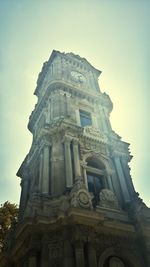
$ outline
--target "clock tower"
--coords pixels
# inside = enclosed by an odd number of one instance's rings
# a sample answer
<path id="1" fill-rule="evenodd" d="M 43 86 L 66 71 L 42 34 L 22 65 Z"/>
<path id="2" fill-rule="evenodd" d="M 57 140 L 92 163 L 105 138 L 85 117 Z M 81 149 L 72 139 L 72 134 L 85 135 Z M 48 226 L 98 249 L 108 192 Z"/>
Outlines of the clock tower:
<path id="1" fill-rule="evenodd" d="M 150 267 L 150 211 L 138 196 L 133 185 L 128 164 L 132 158 L 129 151 L 129 144 L 123 141 L 119 135 L 112 129 L 109 117 L 113 107 L 110 97 L 105 93 L 101 92 L 98 81 L 101 71 L 93 67 L 86 59 L 72 53 L 61 53 L 53 50 L 49 60 L 45 62 L 37 80 L 37 86 L 34 94 L 39 98 L 29 119 L 28 127 L 33 136 L 33 141 L 29 152 L 22 164 L 17 174 L 21 179 L 21 192 L 19 212 L 19 220 L 14 229 L 5 254 L 2 259 L 2 267 L 49 267 L 140 267 Z"/>

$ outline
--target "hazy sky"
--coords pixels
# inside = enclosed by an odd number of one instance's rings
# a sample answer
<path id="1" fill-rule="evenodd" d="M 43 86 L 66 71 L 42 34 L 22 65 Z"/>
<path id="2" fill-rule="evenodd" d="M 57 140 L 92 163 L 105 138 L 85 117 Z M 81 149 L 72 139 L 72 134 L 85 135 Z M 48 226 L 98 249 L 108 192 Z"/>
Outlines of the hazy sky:
<path id="1" fill-rule="evenodd" d="M 150 120 L 149 116 L 150 108 L 150 88 L 147 87 L 150 83 L 150 29 L 150 0 L 125 0 L 88 0 L 52 0 L 0 0 L 0 83 L 1 87 L 0 106 L 1 123 L 0 136 L 0 171 L 1 175 L 0 182 L 0 204 L 7 200 L 17 203 L 19 202 L 20 188 L 20 179 L 15 175 L 31 146 L 32 137 L 30 133 L 27 129 L 28 120 L 36 102 L 36 97 L 33 95 L 36 85 L 37 76 L 41 69 L 43 62 L 48 59 L 53 49 L 63 52 L 72 52 L 86 58 L 93 66 L 103 71 L 99 81 L 102 92 L 109 94 L 114 104 L 114 108 L 111 114 L 111 120 L 113 128 L 122 138 L 125 141 L 131 143 L 130 149 L 133 156 L 131 167 L 131 173 L 136 190 L 150 207 L 150 195 L 149 191 L 150 185 Z"/>

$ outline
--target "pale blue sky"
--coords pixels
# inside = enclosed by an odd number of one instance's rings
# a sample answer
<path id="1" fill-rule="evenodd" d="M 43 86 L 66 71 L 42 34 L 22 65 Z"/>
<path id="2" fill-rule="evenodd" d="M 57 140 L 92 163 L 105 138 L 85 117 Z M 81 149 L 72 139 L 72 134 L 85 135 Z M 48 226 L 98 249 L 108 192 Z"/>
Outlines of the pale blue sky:
<path id="1" fill-rule="evenodd" d="M 150 206 L 150 195 L 149 191 L 150 183 L 150 145 L 149 141 L 150 135 L 150 121 L 149 114 L 150 90 L 148 87 L 150 83 L 150 77 L 149 73 L 150 65 L 150 1 L 146 0 L 137 1 L 111 0 L 82 0 L 78 1 L 68 0 L 46 0 L 0 0 L 0 75 L 1 83 L 0 109 L 1 119 L 0 160 L 1 175 L 0 182 L 0 204 L 7 200 L 18 203 L 19 199 L 20 189 L 19 185 L 20 181 L 15 175 L 19 167 L 30 148 L 32 137 L 30 133 L 27 129 L 28 118 L 32 111 L 36 102 L 36 98 L 33 94 L 36 84 L 37 76 L 41 69 L 43 62 L 48 59 L 53 49 L 68 52 L 72 52 L 86 58 L 92 65 L 102 71 L 100 82 L 101 90 L 109 94 L 114 104 L 114 108 L 111 117 L 113 129 L 121 136 L 124 141 L 131 143 L 131 152 L 134 157 L 130 165 L 133 181 L 136 189 L 147 204 Z"/>

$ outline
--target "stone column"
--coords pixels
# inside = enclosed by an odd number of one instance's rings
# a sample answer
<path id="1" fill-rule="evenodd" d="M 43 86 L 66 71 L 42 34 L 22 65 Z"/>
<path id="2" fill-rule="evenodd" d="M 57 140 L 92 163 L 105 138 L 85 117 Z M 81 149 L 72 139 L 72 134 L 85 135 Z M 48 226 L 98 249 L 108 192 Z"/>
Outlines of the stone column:
<path id="1" fill-rule="evenodd" d="M 102 178 L 102 183 L 104 187 L 104 188 L 108 189 L 109 186 L 107 176 L 105 174 Z"/>
<path id="2" fill-rule="evenodd" d="M 83 173 L 84 183 L 87 189 L 88 189 L 88 185 L 87 176 L 86 170 L 87 162 L 82 162 L 81 165 L 83 169 Z"/>
<path id="3" fill-rule="evenodd" d="M 69 241 L 66 240 L 64 243 L 64 265 L 62 266 L 67 267 L 73 267 L 74 265 L 73 250 L 71 245 Z"/>
<path id="4" fill-rule="evenodd" d="M 49 267 L 48 258 L 48 242 L 49 240 L 47 235 L 46 235 L 42 238 L 42 242 L 41 257 L 41 265 L 39 266 L 44 267 Z"/>
<path id="5" fill-rule="evenodd" d="M 119 178 L 117 174 L 117 171 L 113 171 L 112 176 L 112 185 L 114 190 L 113 190 L 118 200 L 122 207 L 124 199 L 123 196 L 121 189 Z M 114 168 L 116 169 L 115 165 L 115 161 L 114 164 Z"/>
<path id="6" fill-rule="evenodd" d="M 74 166 L 75 180 L 79 180 L 77 179 L 81 177 L 81 170 L 79 156 L 79 144 L 77 139 L 73 139 L 73 158 Z"/>
<path id="7" fill-rule="evenodd" d="M 65 100 L 65 96 L 63 95 L 65 95 L 64 91 L 60 90 L 59 91 L 59 117 L 64 117 L 66 115 L 65 112 L 66 105 Z"/>
<path id="8" fill-rule="evenodd" d="M 61 140 L 62 139 L 61 135 L 54 135 L 52 140 L 51 159 L 51 195 L 54 196 L 62 195 L 66 187 L 65 169 L 64 156 L 64 147 Z"/>
<path id="9" fill-rule="evenodd" d="M 49 181 L 50 169 L 49 171 L 50 167 L 49 151 L 50 148 L 48 144 L 45 144 L 43 148 L 43 161 L 42 176 L 42 193 L 44 194 L 48 194 L 49 192 Z"/>
<path id="10" fill-rule="evenodd" d="M 108 174 L 107 177 L 109 188 L 110 190 L 114 192 L 114 188 L 113 187 L 111 175 Z"/>
<path id="11" fill-rule="evenodd" d="M 72 165 L 71 152 L 70 148 L 70 144 L 71 140 L 70 137 L 66 137 L 64 143 L 65 160 L 65 164 L 66 180 L 66 186 L 67 188 L 71 188 L 73 184 L 73 180 Z"/>
<path id="12" fill-rule="evenodd" d="M 43 154 L 41 153 L 39 157 L 39 187 L 38 185 L 39 189 L 40 194 L 42 191 L 42 181 L 43 167 Z"/>
<path id="13" fill-rule="evenodd" d="M 126 203 L 130 202 L 130 198 L 128 190 L 125 179 L 121 164 L 119 156 L 115 156 L 114 159 L 117 172 L 120 183 L 120 184 L 122 191 L 124 199 L 124 200 Z"/>
<path id="14" fill-rule="evenodd" d="M 88 243 L 88 249 L 87 247 L 88 253 L 87 252 L 88 256 L 88 266 L 91 267 L 97 267 L 97 265 L 96 252 L 94 246 L 92 244 Z"/>
<path id="15" fill-rule="evenodd" d="M 77 243 L 76 241 L 75 248 L 75 255 L 76 263 L 76 267 L 85 267 L 84 253 L 83 244 L 83 243 L 79 241 Z"/>

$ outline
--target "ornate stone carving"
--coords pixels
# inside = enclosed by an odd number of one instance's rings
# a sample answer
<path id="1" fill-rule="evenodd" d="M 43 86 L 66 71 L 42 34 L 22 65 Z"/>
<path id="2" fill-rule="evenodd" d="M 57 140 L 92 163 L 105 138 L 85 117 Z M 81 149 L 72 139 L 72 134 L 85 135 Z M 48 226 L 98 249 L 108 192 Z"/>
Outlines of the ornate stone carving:
<path id="1" fill-rule="evenodd" d="M 97 129 L 91 126 L 87 126 L 84 128 L 83 135 L 84 135 L 91 138 L 95 140 L 97 140 L 103 143 L 108 143 L 108 140 L 106 135 L 101 132 Z"/>
<path id="2" fill-rule="evenodd" d="M 69 201 L 69 197 L 64 195 L 61 196 L 53 199 L 51 197 L 43 195 L 37 193 L 33 193 L 30 198 L 27 206 L 24 212 L 24 217 L 26 217 L 37 218 L 41 216 L 44 216 L 48 218 L 55 218 L 59 217 L 59 215 L 65 212 L 69 207 L 70 206 Z"/>
<path id="3" fill-rule="evenodd" d="M 101 155 L 99 156 L 103 157 L 101 156 L 106 157 L 107 153 L 105 145 L 103 143 L 99 143 L 95 140 L 90 140 L 86 137 L 85 137 L 80 140 L 81 154 L 81 158 L 84 159 L 86 158 L 86 155 L 90 153 L 92 157 L 93 156 L 96 156 Z"/>
<path id="4" fill-rule="evenodd" d="M 87 190 L 85 186 L 85 185 L 81 179 L 79 180 L 77 180 L 72 190 L 71 189 L 70 198 L 70 203 L 72 207 L 79 207 L 93 209 L 92 204 L 92 197 Z"/>
<path id="5" fill-rule="evenodd" d="M 150 255 L 149 223 L 150 219 L 149 209 L 144 205 L 138 197 L 134 199 L 134 192 L 131 182 L 127 163 L 131 157 L 128 150 L 129 144 L 125 143 L 111 128 L 109 120 L 109 114 L 112 108 L 112 104 L 108 96 L 99 90 L 97 79 L 100 73 L 85 60 L 71 53 L 65 54 L 54 51 L 50 59 L 44 66 L 42 72 L 39 76 L 37 87 L 35 93 L 38 97 L 38 102 L 30 118 L 28 127 L 33 134 L 33 142 L 30 150 L 18 173 L 22 178 L 22 198 L 20 207 L 21 215 L 17 226 L 9 239 L 11 242 L 7 251 L 9 263 L 7 265 L 0 260 L 2 267 L 11 266 L 30 266 L 59 267 L 88 266 L 92 267 L 103 266 L 115 267 L 134 266 L 138 267 L 150 265 L 142 264 L 140 260 L 146 254 Z M 90 112 L 93 126 L 81 126 L 80 113 L 81 109 Z M 125 206 L 124 189 L 127 185 L 132 201 Z M 88 192 L 87 188 L 94 193 L 100 192 L 97 200 L 99 205 L 93 207 L 93 193 Z M 111 188 L 100 191 L 97 178 L 102 179 L 102 186 Z M 37 261 L 32 257 L 28 265 L 28 256 L 33 256 L 37 251 Z M 136 255 L 131 264 L 125 259 L 129 259 Z M 92 183 L 87 175 L 93 174 Z M 120 211 L 119 204 L 124 210 Z M 116 192 L 117 196 L 112 192 Z"/>
<path id="6" fill-rule="evenodd" d="M 100 207 L 115 209 L 120 210 L 120 209 L 117 198 L 114 193 L 110 190 L 107 189 L 103 189 L 103 191 L 102 189 L 99 195 L 100 201 L 99 205 L 102 206 Z"/>

